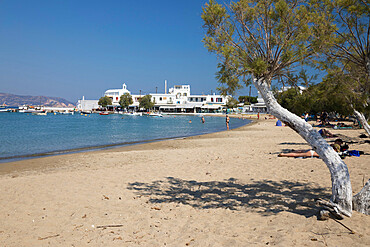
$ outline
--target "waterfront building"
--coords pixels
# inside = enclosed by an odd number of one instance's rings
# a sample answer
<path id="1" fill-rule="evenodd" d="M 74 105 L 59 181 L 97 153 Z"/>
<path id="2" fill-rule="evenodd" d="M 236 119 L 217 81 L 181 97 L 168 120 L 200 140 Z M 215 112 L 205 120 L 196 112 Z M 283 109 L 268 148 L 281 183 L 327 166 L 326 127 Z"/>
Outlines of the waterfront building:
<path id="1" fill-rule="evenodd" d="M 221 112 L 227 101 L 231 96 L 225 96 L 213 94 L 213 95 L 191 95 L 190 85 L 175 85 L 171 88 L 169 88 L 167 94 L 167 81 L 165 81 L 165 88 L 164 93 L 150 93 L 152 101 L 155 103 L 154 110 L 157 110 L 165 112 L 182 113 L 212 112 Z M 139 110 L 140 99 L 145 95 L 139 94 L 133 94 L 127 89 L 127 85 L 124 83 L 122 89 L 110 89 L 105 91 L 104 95 L 111 98 L 113 106 L 119 106 L 119 100 L 121 96 L 125 93 L 129 93 L 132 97 L 133 101 L 129 108 L 135 110 Z"/>
<path id="2" fill-rule="evenodd" d="M 76 109 L 80 111 L 92 111 L 93 109 L 97 109 L 101 106 L 98 105 L 98 100 L 85 100 L 85 98 L 83 95 L 82 100 L 78 100 L 78 101 L 76 105 Z"/>
<path id="3" fill-rule="evenodd" d="M 122 89 L 110 89 L 106 91 L 105 90 L 104 96 L 106 96 L 112 99 L 112 104 L 115 105 L 119 105 L 119 101 L 121 96 L 126 93 L 132 94 L 127 89 L 127 87 L 125 83 L 123 83 Z"/>
<path id="4" fill-rule="evenodd" d="M 267 107 L 264 101 L 259 92 L 258 91 L 257 103 L 251 105 L 251 111 L 254 112 L 267 113 Z"/>
<path id="5" fill-rule="evenodd" d="M 167 90 L 167 81 L 165 81 L 164 93 L 150 93 L 150 94 L 154 103 L 154 110 L 171 113 L 194 113 L 223 112 L 225 105 L 232 96 L 227 96 L 219 95 L 214 93 L 209 95 L 202 94 L 196 95 L 191 94 L 191 89 L 190 85 L 175 85 Z M 129 93 L 132 97 L 134 103 L 129 106 L 129 110 L 140 110 L 139 105 L 140 99 L 145 95 L 141 94 L 133 94 L 128 90 L 127 86 L 124 82 L 121 89 L 107 89 L 103 95 L 111 98 L 113 107 L 118 107 L 120 98 L 125 93 Z M 78 101 L 77 105 L 77 109 L 83 111 L 97 109 L 101 106 L 98 105 L 98 100 L 85 100 L 83 96 L 83 99 Z M 259 102 L 264 100 L 259 97 L 259 101 L 253 108 L 253 105 L 250 110 L 262 111 L 266 110 L 263 108 L 264 102 Z"/>

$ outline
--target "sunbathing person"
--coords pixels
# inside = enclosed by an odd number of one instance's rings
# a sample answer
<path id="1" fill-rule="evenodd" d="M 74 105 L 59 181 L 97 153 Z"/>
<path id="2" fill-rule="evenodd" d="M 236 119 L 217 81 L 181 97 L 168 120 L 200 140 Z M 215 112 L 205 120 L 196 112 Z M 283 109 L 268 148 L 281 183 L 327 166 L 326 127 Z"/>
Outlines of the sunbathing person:
<path id="1" fill-rule="evenodd" d="M 337 137 L 337 135 L 335 135 L 328 130 L 324 129 L 321 129 L 317 132 L 319 132 L 321 136 L 325 138 L 328 137 L 328 138 Z"/>
<path id="2" fill-rule="evenodd" d="M 277 156 L 280 157 L 296 157 L 294 158 L 303 157 L 311 157 L 311 158 L 315 157 L 319 157 L 319 156 L 315 151 L 311 150 L 296 150 L 289 153 L 281 153 Z"/>
<path id="3" fill-rule="evenodd" d="M 315 151 L 311 150 L 294 150 L 294 151 L 287 153 L 281 153 L 277 156 L 280 157 L 293 157 L 297 158 L 299 157 L 308 158 L 319 157 L 319 156 Z M 340 139 L 336 139 L 334 143 L 335 144 L 331 144 L 332 148 L 337 152 L 343 152 L 341 146 L 342 148 L 343 141 Z M 348 149 L 348 145 L 346 145 L 347 150 Z"/>

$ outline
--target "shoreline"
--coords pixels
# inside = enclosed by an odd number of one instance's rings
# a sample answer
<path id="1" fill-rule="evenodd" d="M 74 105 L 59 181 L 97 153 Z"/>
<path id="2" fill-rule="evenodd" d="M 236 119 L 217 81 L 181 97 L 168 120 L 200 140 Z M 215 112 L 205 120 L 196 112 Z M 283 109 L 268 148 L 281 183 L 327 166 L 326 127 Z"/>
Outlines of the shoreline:
<path id="1" fill-rule="evenodd" d="M 264 246 L 268 245 L 289 246 L 332 246 L 347 245 L 366 246 L 370 241 L 369 216 L 354 212 L 352 218 L 344 218 L 341 222 L 357 234 L 352 234 L 335 220 L 318 221 L 315 215 L 320 208 L 314 204 L 316 198 L 329 199 L 331 194 L 330 173 L 322 160 L 316 158 L 298 159 L 277 157 L 278 153 L 294 149 L 304 149 L 309 147 L 300 136 L 288 127 L 277 127 L 273 119 L 263 119 L 236 129 L 185 138 L 96 151 L 25 160 L 6 164 L 8 171 L 0 170 L 0 184 L 2 191 L 0 198 L 0 245 L 5 246 L 162 246 Z M 362 187 L 363 179 L 370 175 L 370 154 L 359 157 L 349 157 L 344 160 L 349 169 L 353 192 L 358 192 Z M 333 130 L 333 134 L 343 134 L 355 140 L 363 130 Z M 353 143 L 350 148 L 370 152 L 370 145 L 365 143 Z"/>
<path id="2" fill-rule="evenodd" d="M 55 156 L 85 152 L 89 152 L 109 149 L 135 145 L 139 145 L 147 143 L 159 142 L 160 141 L 180 139 L 195 136 L 210 134 L 225 131 L 223 130 L 219 130 L 214 132 L 202 134 L 187 135 L 170 137 L 159 138 L 153 139 L 136 141 L 128 142 L 116 143 L 100 145 L 83 147 L 69 149 L 55 150 L 47 152 L 38 153 L 21 155 L 17 155 L 4 157 L 0 157 L 0 166 L 7 163 L 14 162 L 31 159 L 35 159 L 43 157 Z M 242 119 L 250 121 L 234 128 L 230 128 L 230 130 L 239 128 L 252 123 L 254 120 L 245 118 Z M 225 116 L 207 115 L 210 117 L 223 117 Z M 234 118 L 239 118 L 236 116 L 231 116 Z"/>
<path id="3" fill-rule="evenodd" d="M 19 159 L 16 157 L 8 159 L 4 158 L 0 158 L 0 176 L 6 174 L 15 172 L 28 171 L 32 171 L 32 169 L 46 169 L 48 168 L 38 164 L 38 160 L 43 159 L 51 160 L 55 157 L 59 157 L 68 156 L 73 157 L 73 155 L 84 155 L 89 153 L 102 152 L 127 151 L 144 150 L 147 144 L 152 144 L 169 141 L 175 140 L 207 137 L 207 135 L 212 135 L 218 133 L 227 132 L 227 130 L 218 131 L 210 133 L 185 136 L 163 138 L 150 140 L 139 141 L 135 142 L 131 142 L 127 144 L 123 143 L 89 147 L 66 150 L 36 154 L 28 155 L 24 155 Z M 253 119 L 244 119 L 250 121 L 250 122 L 238 127 L 234 128 L 230 128 L 229 132 L 235 130 L 252 125 L 261 120 Z M 236 116 L 231 116 L 232 118 L 236 118 Z M 154 148 L 151 145 L 150 148 Z M 29 160 L 29 165 L 27 164 Z"/>

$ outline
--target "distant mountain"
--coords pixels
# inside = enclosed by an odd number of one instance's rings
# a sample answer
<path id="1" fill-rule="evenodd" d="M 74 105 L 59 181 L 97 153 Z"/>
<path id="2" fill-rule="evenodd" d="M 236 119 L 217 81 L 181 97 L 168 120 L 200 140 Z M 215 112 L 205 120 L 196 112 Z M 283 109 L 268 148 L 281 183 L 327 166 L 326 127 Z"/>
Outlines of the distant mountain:
<path id="1" fill-rule="evenodd" d="M 62 98 L 58 97 L 35 96 L 27 96 L 10 94 L 4 93 L 0 93 L 0 105 L 4 103 L 9 106 L 13 106 L 32 105 L 42 105 L 48 107 L 74 107 L 76 106 L 72 103 Z"/>

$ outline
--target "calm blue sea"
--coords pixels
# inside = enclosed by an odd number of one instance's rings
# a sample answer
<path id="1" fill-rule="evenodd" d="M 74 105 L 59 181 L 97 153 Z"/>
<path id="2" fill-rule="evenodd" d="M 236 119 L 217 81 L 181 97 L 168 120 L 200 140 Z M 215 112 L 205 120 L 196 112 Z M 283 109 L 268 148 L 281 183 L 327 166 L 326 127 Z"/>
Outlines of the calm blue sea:
<path id="1" fill-rule="evenodd" d="M 0 162 L 6 162 L 15 159 L 21 159 L 46 155 L 53 155 L 62 153 L 86 150 L 92 148 L 103 148 L 108 145 L 129 145 L 153 140 L 173 138 L 197 135 L 226 130 L 225 117 L 205 117 L 206 121 L 203 125 L 199 116 L 194 116 L 166 115 L 161 118 L 157 117 L 137 116 L 127 116 L 115 114 L 106 116 L 97 114 L 83 115 L 78 114 L 72 115 L 54 115 L 49 113 L 47 116 L 43 116 L 21 113 L 0 113 L 0 126 L 1 130 L 0 141 Z M 230 123 L 230 129 L 239 127 L 250 122 L 249 120 L 231 118 Z M 192 121 L 191 125 L 188 120 Z"/>

